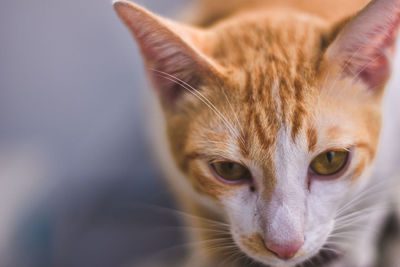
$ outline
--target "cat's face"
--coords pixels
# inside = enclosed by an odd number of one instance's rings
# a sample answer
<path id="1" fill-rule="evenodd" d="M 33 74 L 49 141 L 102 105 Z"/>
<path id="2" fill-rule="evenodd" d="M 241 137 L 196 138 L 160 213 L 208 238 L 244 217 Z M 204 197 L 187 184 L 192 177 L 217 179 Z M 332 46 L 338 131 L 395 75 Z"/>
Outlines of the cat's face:
<path id="1" fill-rule="evenodd" d="M 264 30 L 254 37 L 252 30 L 258 24 L 248 23 L 248 28 L 242 25 L 243 33 L 234 28 L 220 27 L 229 37 L 217 38 L 217 48 L 227 52 L 221 55 L 216 53 L 215 57 L 230 68 L 228 75 L 197 88 L 211 106 L 190 95 L 182 101 L 182 114 L 174 114 L 168 122 L 169 138 L 175 157 L 181 168 L 198 194 L 212 199 L 223 208 L 231 227 L 232 235 L 237 245 L 251 257 L 268 264 L 276 264 L 283 261 L 273 253 L 281 253 L 280 258 L 291 258 L 288 262 L 299 263 L 322 248 L 333 229 L 338 208 L 347 194 L 356 188 L 359 180 L 365 180 L 374 157 L 380 128 L 380 113 L 376 101 L 358 91 L 365 89 L 344 80 L 337 80 L 337 72 L 330 75 L 328 70 L 315 72 L 321 40 L 320 31 L 313 35 L 315 29 L 308 29 L 311 33 L 302 32 L 304 25 L 297 29 L 295 25 L 287 25 L 288 34 L 280 27 L 280 33 L 272 34 Z M 318 175 L 311 166 L 318 156 L 326 158 L 328 151 L 335 151 L 339 161 L 327 175 Z M 257 49 L 268 37 L 270 48 Z M 252 37 L 252 45 L 234 41 Z M 348 151 L 346 157 L 340 157 L 342 151 Z"/>
<path id="2" fill-rule="evenodd" d="M 362 30 L 357 23 L 363 18 L 363 13 L 345 27 L 328 25 L 316 18 L 294 13 L 277 10 L 242 16 L 226 21 L 207 30 L 192 29 L 159 18 L 131 4 L 120 3 L 116 9 L 139 41 L 151 76 L 164 108 L 171 151 L 177 165 L 186 178 L 197 198 L 210 201 L 228 223 L 234 241 L 240 249 L 253 259 L 269 265 L 295 265 L 315 254 L 324 246 L 330 246 L 329 237 L 340 224 L 344 201 L 367 181 L 377 148 L 381 123 L 380 103 L 382 91 L 390 69 L 386 58 L 371 47 L 366 48 L 349 42 L 355 23 L 359 34 Z M 393 38 L 368 40 L 381 46 L 379 50 L 391 51 Z M 399 19 L 391 23 L 397 28 Z M 400 15 L 400 4 L 395 7 Z"/>

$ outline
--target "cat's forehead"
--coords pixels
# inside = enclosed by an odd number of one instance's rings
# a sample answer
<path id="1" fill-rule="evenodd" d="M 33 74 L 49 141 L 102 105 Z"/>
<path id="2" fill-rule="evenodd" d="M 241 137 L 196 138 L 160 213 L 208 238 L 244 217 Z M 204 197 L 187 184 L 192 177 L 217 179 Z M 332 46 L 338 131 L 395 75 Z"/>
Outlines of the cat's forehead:
<path id="1" fill-rule="evenodd" d="M 236 99 L 234 107 L 239 115 L 243 130 L 241 139 L 247 140 L 248 144 L 242 146 L 243 154 L 249 153 L 249 147 L 256 147 L 261 148 L 263 154 L 275 146 L 278 131 L 283 128 L 287 129 L 291 134 L 294 140 L 301 132 L 308 132 L 309 125 L 312 119 L 311 106 L 319 94 L 320 74 L 318 70 L 319 61 L 322 54 L 322 27 L 301 18 L 297 24 L 293 21 L 284 25 L 279 23 L 282 18 L 273 19 L 262 13 L 259 17 L 244 17 L 240 24 L 229 23 L 218 26 L 216 30 L 217 34 L 213 57 L 221 64 L 225 65 L 230 71 L 228 77 L 229 81 L 223 85 L 231 99 Z M 225 105 L 226 98 L 221 97 L 220 105 Z M 229 106 L 225 110 L 230 111 Z"/>
<path id="2" fill-rule="evenodd" d="M 293 69 L 300 65 L 304 67 L 304 63 L 311 64 L 317 64 L 325 45 L 326 29 L 325 24 L 312 17 L 311 18 L 294 15 L 290 18 L 291 12 L 285 18 L 277 13 L 263 12 L 262 13 L 250 16 L 243 15 L 241 20 L 227 21 L 211 29 L 214 35 L 211 50 L 211 56 L 224 66 L 250 69 L 259 66 L 266 66 L 270 68 L 274 66 L 284 73 L 293 71 Z"/>

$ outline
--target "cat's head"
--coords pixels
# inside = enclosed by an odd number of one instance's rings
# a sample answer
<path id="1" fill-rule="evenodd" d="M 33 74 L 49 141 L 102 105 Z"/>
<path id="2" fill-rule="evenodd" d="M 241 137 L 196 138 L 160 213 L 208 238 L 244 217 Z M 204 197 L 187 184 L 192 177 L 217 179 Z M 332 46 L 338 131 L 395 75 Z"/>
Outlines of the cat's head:
<path id="1" fill-rule="evenodd" d="M 339 208 L 345 198 L 367 181 L 377 148 L 381 124 L 381 100 L 384 88 L 390 74 L 395 41 L 400 20 L 400 0 L 376 0 L 357 15 L 332 25 L 318 18 L 288 10 L 278 9 L 241 14 L 205 29 L 196 28 L 164 19 L 128 2 L 116 2 L 115 7 L 119 15 L 134 35 L 142 51 L 150 78 L 159 97 L 165 114 L 168 139 L 177 166 L 190 184 L 197 197 L 211 200 L 228 222 L 235 243 L 250 257 L 265 264 L 296 264 L 315 254 L 327 243 L 328 238 L 338 225 Z"/>

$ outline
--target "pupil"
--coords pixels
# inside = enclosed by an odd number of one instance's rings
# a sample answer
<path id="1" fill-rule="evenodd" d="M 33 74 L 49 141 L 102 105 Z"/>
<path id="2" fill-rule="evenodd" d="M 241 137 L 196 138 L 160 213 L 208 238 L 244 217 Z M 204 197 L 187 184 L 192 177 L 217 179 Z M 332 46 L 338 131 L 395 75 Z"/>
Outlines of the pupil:
<path id="1" fill-rule="evenodd" d="M 329 163 L 332 163 L 334 154 L 334 152 L 330 151 L 331 152 L 327 152 L 327 159 Z"/>
<path id="2" fill-rule="evenodd" d="M 232 170 L 234 167 L 234 163 L 230 163 L 232 162 L 228 163 L 228 166 L 227 166 L 229 170 Z"/>

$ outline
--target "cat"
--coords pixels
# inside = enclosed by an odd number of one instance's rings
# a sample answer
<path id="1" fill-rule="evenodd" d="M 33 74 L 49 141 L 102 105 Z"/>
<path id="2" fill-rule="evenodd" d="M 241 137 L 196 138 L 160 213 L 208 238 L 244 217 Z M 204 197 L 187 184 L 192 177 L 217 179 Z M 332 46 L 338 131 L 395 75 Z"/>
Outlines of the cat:
<path id="1" fill-rule="evenodd" d="M 193 249 L 184 266 L 244 266 L 254 264 L 265 266 L 373 266 L 378 259 L 377 240 L 386 218 L 396 211 L 397 179 L 400 155 L 400 114 L 397 104 L 400 100 L 400 82 L 396 75 L 400 70 L 395 51 L 400 21 L 400 0 L 335 0 L 233 0 L 229 1 L 203 0 L 187 13 L 185 22 L 178 22 L 158 16 L 135 4 L 121 0 L 114 3 L 115 10 L 134 36 L 143 56 L 148 75 L 159 103 L 154 112 L 154 123 L 160 128 L 153 133 L 160 137 L 155 142 L 167 180 L 182 209 L 190 215 L 185 216 Z"/>

